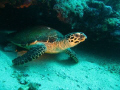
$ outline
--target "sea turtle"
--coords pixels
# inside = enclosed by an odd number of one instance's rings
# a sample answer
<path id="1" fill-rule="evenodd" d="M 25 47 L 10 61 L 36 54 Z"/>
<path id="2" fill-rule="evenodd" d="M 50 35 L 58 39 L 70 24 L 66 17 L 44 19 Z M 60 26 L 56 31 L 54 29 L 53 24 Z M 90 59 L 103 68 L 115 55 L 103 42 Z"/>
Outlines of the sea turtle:
<path id="1" fill-rule="evenodd" d="M 65 52 L 76 61 L 74 62 L 78 62 L 78 59 L 75 52 L 70 49 L 70 48 L 75 46 L 81 42 L 83 42 L 87 37 L 84 33 L 80 32 L 76 32 L 70 33 L 64 36 L 59 32 L 56 30 L 49 27 L 43 26 L 35 26 L 37 27 L 28 28 L 22 31 L 13 33 L 9 35 L 9 41 L 18 46 L 28 49 L 28 52 L 23 55 L 18 57 L 13 60 L 12 61 L 14 65 L 18 65 L 23 64 L 29 61 L 36 59 L 42 55 L 42 54 L 47 53 L 59 53 L 64 51 Z"/>

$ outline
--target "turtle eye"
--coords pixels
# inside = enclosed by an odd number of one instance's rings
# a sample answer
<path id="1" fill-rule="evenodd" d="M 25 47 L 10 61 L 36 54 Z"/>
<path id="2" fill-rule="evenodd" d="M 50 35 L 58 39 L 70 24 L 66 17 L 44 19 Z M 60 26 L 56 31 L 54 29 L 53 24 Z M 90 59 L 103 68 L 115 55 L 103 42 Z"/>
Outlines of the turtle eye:
<path id="1" fill-rule="evenodd" d="M 75 35 L 76 37 L 80 37 L 80 33 L 76 33 Z"/>

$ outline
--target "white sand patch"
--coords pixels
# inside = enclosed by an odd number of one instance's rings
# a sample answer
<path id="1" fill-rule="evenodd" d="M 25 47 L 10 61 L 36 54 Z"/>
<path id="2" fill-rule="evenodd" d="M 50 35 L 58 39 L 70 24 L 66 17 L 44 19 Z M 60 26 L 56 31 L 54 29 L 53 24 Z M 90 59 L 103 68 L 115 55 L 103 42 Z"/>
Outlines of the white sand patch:
<path id="1" fill-rule="evenodd" d="M 0 77 L 0 85 L 3 87 L 0 87 L 0 90 L 18 90 L 18 88 L 22 88 L 22 90 L 27 90 L 33 88 L 35 88 L 32 90 L 120 90 L 120 77 L 118 74 L 112 73 L 111 73 L 102 66 L 101 66 L 96 63 L 88 62 L 87 59 L 90 59 L 97 60 L 98 58 L 94 56 L 95 57 L 89 56 L 85 57 L 86 54 L 82 53 L 77 54 L 80 55 L 80 62 L 76 64 L 69 59 L 67 55 L 63 53 L 61 54 L 54 55 L 50 55 L 46 54 L 41 57 L 37 60 L 19 66 L 13 67 L 11 62 L 15 55 L 14 53 L 8 53 L 5 55 L 1 50 L 0 53 Z"/>
<path id="2" fill-rule="evenodd" d="M 0 90 L 15 90 L 16 88 L 16 87 L 20 86 L 17 80 L 17 79 L 12 76 L 13 72 L 13 70 L 11 66 L 11 59 L 1 51 L 0 52 Z"/>

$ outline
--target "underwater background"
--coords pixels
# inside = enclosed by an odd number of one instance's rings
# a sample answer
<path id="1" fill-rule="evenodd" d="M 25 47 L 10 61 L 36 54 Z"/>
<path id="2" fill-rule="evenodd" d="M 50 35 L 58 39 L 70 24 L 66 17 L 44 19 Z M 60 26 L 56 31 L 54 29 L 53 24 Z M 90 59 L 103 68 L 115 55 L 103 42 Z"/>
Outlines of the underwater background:
<path id="1" fill-rule="evenodd" d="M 120 90 L 120 0 L 0 0 L 0 77 L 0 90 Z M 72 32 L 83 32 L 87 35 L 87 39 L 83 42 L 76 46 L 70 49 L 74 50 L 79 58 L 79 62 L 75 63 L 68 55 L 64 53 L 54 54 L 44 54 L 36 60 L 26 63 L 22 65 L 14 66 L 12 64 L 12 60 L 17 57 L 23 55 L 21 54 L 26 53 L 20 47 L 20 51 L 14 51 L 16 48 L 10 44 L 7 40 L 7 34 L 15 32 L 20 32 L 25 29 L 29 27 L 33 27 L 36 26 L 45 26 L 53 28 L 65 35 Z"/>

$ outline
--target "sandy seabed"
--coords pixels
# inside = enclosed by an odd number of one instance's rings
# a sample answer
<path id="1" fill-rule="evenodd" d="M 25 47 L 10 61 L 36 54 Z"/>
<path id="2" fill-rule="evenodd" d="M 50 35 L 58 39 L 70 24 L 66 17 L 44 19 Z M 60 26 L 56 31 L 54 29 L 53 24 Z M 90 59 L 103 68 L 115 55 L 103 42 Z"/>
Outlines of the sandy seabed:
<path id="1" fill-rule="evenodd" d="M 108 62 L 114 60 L 115 62 L 114 58 L 108 57 L 105 55 L 106 57 L 100 55 L 96 55 L 94 51 L 94 53 L 90 52 L 83 51 L 83 49 L 79 50 L 76 46 L 76 48 L 73 48 L 76 52 L 79 58 L 79 63 L 75 64 L 73 60 L 69 58 L 69 56 L 64 53 L 56 54 L 45 54 L 36 60 L 33 61 L 19 66 L 12 66 L 12 61 L 16 56 L 17 58 L 17 53 L 15 52 L 4 52 L 1 48 L 0 53 L 0 90 L 120 90 L 120 63 L 112 62 Z"/>

